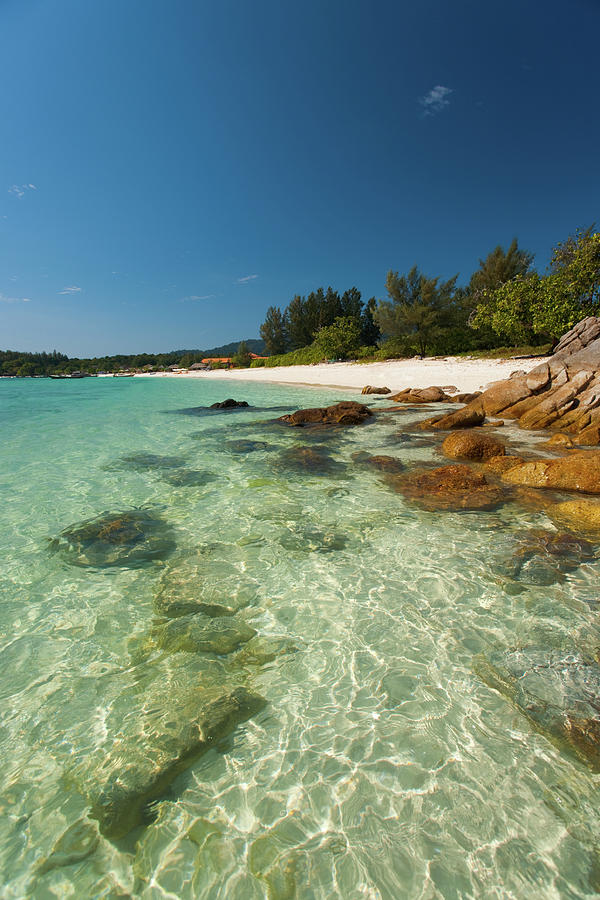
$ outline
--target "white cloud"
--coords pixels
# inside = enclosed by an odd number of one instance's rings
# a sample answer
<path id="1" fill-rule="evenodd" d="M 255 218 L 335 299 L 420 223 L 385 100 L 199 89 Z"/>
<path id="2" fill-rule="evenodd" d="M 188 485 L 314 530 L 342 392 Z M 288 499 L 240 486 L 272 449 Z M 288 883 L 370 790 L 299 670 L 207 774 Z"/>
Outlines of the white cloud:
<path id="1" fill-rule="evenodd" d="M 30 183 L 20 185 L 14 184 L 8 188 L 8 192 L 20 199 L 24 196 L 27 191 L 32 190 L 37 190 L 37 188 L 34 184 Z"/>
<path id="2" fill-rule="evenodd" d="M 217 295 L 213 294 L 209 294 L 207 295 L 190 295 L 182 297 L 179 302 L 196 301 L 200 301 L 212 299 Z"/>
<path id="3" fill-rule="evenodd" d="M 259 277 L 257 274 L 251 274 L 253 275 L 249 275 L 238 278 L 236 281 L 237 284 L 244 284 L 256 279 Z"/>
<path id="4" fill-rule="evenodd" d="M 71 295 L 79 293 L 83 290 L 81 287 L 73 285 L 66 287 L 58 293 L 62 295 Z"/>
<path id="5" fill-rule="evenodd" d="M 0 294 L 0 302 L 5 303 L 24 303 L 31 302 L 31 298 L 23 298 L 9 297 L 1 293 Z"/>
<path id="6" fill-rule="evenodd" d="M 424 107 L 423 115 L 433 115 L 440 112 L 449 105 L 450 101 L 448 98 L 451 93 L 453 93 L 453 89 L 440 85 L 436 85 L 425 95 L 419 98 L 419 103 Z"/>

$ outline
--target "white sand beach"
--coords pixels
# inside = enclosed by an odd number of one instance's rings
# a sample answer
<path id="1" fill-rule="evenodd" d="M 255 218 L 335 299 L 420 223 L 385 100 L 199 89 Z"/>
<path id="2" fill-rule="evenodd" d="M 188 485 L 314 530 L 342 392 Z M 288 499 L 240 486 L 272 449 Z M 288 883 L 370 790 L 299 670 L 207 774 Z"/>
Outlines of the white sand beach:
<path id="1" fill-rule="evenodd" d="M 408 387 L 427 387 L 435 385 L 447 388 L 454 387 L 460 392 L 469 392 L 483 389 L 492 382 L 507 379 L 514 371 L 527 372 L 545 360 L 541 357 L 514 359 L 468 359 L 456 357 L 394 360 L 366 364 L 347 362 L 338 363 L 266 368 L 253 368 L 204 372 L 166 373 L 141 377 L 189 377 L 215 380 L 264 382 L 332 387 L 357 391 L 368 385 L 379 387 L 386 386 L 395 392 Z"/>

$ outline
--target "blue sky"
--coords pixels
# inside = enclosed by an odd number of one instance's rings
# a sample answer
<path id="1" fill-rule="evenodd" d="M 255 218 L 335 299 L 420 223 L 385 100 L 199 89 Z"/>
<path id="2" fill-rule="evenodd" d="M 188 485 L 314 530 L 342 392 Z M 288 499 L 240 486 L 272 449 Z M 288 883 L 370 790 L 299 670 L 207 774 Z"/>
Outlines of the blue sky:
<path id="1" fill-rule="evenodd" d="M 0 40 L 3 76 L 0 85 L 0 349 L 54 349 L 81 356 L 211 346 L 256 335 L 268 305 L 285 306 L 294 294 L 331 284 L 342 291 L 355 284 L 366 296 L 383 297 L 386 270 L 406 271 L 415 262 L 428 274 L 467 280 L 482 255 L 517 236 L 543 269 L 553 245 L 578 227 L 600 219 L 600 106 L 596 68 L 600 13 L 599 0 L 501 0 L 419 0 L 218 0 L 0 0 Z"/>

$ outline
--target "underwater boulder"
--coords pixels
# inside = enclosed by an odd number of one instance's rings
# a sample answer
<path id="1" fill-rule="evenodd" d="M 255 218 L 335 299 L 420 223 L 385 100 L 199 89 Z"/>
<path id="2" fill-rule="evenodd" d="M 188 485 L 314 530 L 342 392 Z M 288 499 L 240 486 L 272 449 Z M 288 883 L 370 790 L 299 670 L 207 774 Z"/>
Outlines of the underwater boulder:
<path id="1" fill-rule="evenodd" d="M 127 707 L 116 723 L 111 712 L 107 718 L 107 736 L 94 751 L 69 769 L 68 775 L 90 803 L 90 817 L 98 821 L 101 833 L 111 840 L 122 838 L 135 827 L 148 823 L 149 805 L 164 796 L 175 777 L 218 741 L 233 732 L 236 727 L 256 714 L 267 704 L 263 697 L 243 686 L 205 686 L 203 677 L 186 676 L 182 671 L 174 690 L 172 684 L 160 682 L 144 693 L 137 690 L 126 697 Z"/>
<path id="2" fill-rule="evenodd" d="M 319 476 L 325 476 L 345 472 L 345 466 L 334 459 L 322 446 L 311 446 L 295 445 L 280 452 L 274 463 L 275 468 L 292 471 L 302 474 L 309 474 Z"/>
<path id="3" fill-rule="evenodd" d="M 122 512 L 108 512 L 98 517 L 75 524 L 62 531 L 58 537 L 50 542 L 51 551 L 60 553 L 70 564 L 83 567 L 105 567 L 120 566 L 130 568 L 137 568 L 158 559 L 165 559 L 177 548 L 171 527 L 163 520 L 148 510 L 135 509 Z"/>
<path id="4" fill-rule="evenodd" d="M 281 656 L 298 652 L 299 648 L 290 638 L 283 636 L 270 636 L 256 635 L 248 641 L 235 657 L 235 664 L 260 666 L 273 661 Z"/>
<path id="5" fill-rule="evenodd" d="M 503 503 L 503 491 L 497 486 L 489 483 L 484 475 L 474 471 L 466 465 L 450 465 L 434 469 L 410 471 L 403 475 L 388 474 L 385 478 L 385 482 L 396 491 L 423 508 L 431 511 L 444 510 L 491 510 Z"/>
<path id="6" fill-rule="evenodd" d="M 181 457 L 173 455 L 163 455 L 143 452 L 123 456 L 105 468 L 118 470 L 125 469 L 142 472 L 149 471 L 156 469 L 169 469 L 181 467 L 185 465 L 186 460 Z"/>
<path id="7" fill-rule="evenodd" d="M 213 473 L 184 468 L 162 475 L 162 479 L 173 486 L 178 487 L 201 487 L 219 480 L 219 476 Z"/>
<path id="8" fill-rule="evenodd" d="M 561 748 L 567 748 L 595 772 L 600 772 L 600 667 L 595 660 L 589 659 L 576 652 L 535 648 L 492 653 L 487 657 L 479 657 L 475 662 L 475 671 L 488 685 L 497 690 L 513 703 L 530 721 L 539 730 Z"/>
<path id="9" fill-rule="evenodd" d="M 442 445 L 442 453 L 446 456 L 453 459 L 466 459 L 476 461 L 483 461 L 495 457 L 505 455 L 505 447 L 503 443 L 490 435 L 476 430 L 460 430 L 451 433 L 445 439 Z"/>
<path id="10" fill-rule="evenodd" d="M 277 421 L 295 427 L 310 425 L 319 425 L 323 426 L 336 425 L 348 426 L 362 424 L 374 415 L 367 405 L 352 401 L 342 401 L 325 408 L 312 408 L 299 410 L 289 415 L 283 416 Z"/>
<path id="11" fill-rule="evenodd" d="M 490 564 L 493 571 L 505 577 L 530 585 L 550 585 L 563 580 L 565 574 L 578 568 L 583 562 L 596 558 L 594 546 L 587 540 L 568 534 L 554 532 L 549 530 L 534 529 L 515 536 L 507 552 L 501 557 L 491 560 Z"/>
<path id="12" fill-rule="evenodd" d="M 317 552 L 321 553 L 344 550 L 349 542 L 346 533 L 324 530 L 310 526 L 298 526 L 287 529 L 279 538 L 279 542 L 286 550 L 306 553 Z"/>
<path id="13" fill-rule="evenodd" d="M 238 454 L 245 454 L 260 451 L 269 451 L 274 449 L 273 445 L 263 441 L 247 439 L 238 439 L 225 441 L 224 446 L 230 452 Z"/>
<path id="14" fill-rule="evenodd" d="M 396 473 L 403 471 L 405 467 L 400 459 L 387 455 L 371 455 L 364 451 L 356 451 L 351 457 L 354 463 L 362 467 L 378 471 Z"/>
<path id="15" fill-rule="evenodd" d="M 256 631 L 241 620 L 230 616 L 211 617 L 202 613 L 173 618 L 166 623 L 154 627 L 152 634 L 159 648 L 171 652 L 199 652 L 226 655 L 235 651 L 255 635 Z"/>

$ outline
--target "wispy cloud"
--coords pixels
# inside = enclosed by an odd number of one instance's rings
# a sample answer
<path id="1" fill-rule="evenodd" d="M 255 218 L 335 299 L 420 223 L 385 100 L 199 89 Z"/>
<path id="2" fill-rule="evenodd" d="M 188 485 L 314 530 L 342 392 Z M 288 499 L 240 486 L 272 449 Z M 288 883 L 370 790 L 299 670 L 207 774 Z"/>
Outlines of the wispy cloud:
<path id="1" fill-rule="evenodd" d="M 213 294 L 209 294 L 207 295 L 190 295 L 180 298 L 179 302 L 196 301 L 200 301 L 212 299 L 217 295 Z"/>
<path id="2" fill-rule="evenodd" d="M 454 92 L 451 88 L 440 85 L 436 85 L 425 95 L 419 98 L 419 102 L 423 108 L 423 116 L 435 115 L 441 111 L 450 104 L 449 95 Z"/>
<path id="3" fill-rule="evenodd" d="M 20 199 L 24 196 L 26 192 L 31 191 L 31 190 L 36 191 L 37 189 L 36 185 L 29 183 L 20 185 L 14 184 L 7 191 Z"/>
<path id="4" fill-rule="evenodd" d="M 23 298 L 9 297 L 1 293 L 0 294 L 0 302 L 5 303 L 26 303 L 31 302 L 31 298 L 21 297 Z"/>
<path id="5" fill-rule="evenodd" d="M 238 278 L 236 281 L 237 284 L 245 284 L 258 278 L 259 276 L 256 274 L 251 274 L 253 275 L 249 275 Z"/>
<path id="6" fill-rule="evenodd" d="M 79 293 L 83 290 L 81 287 L 73 285 L 74 286 L 69 286 L 58 292 L 59 294 L 64 295 L 71 295 Z"/>

